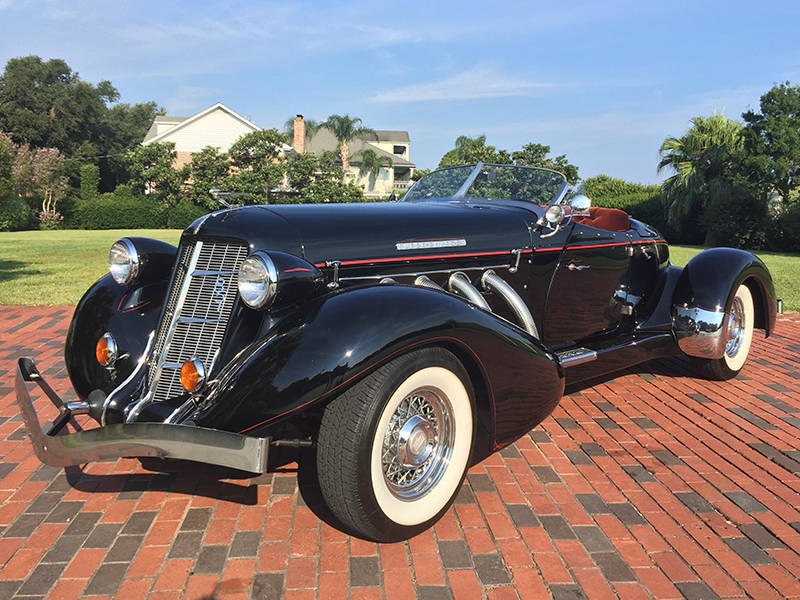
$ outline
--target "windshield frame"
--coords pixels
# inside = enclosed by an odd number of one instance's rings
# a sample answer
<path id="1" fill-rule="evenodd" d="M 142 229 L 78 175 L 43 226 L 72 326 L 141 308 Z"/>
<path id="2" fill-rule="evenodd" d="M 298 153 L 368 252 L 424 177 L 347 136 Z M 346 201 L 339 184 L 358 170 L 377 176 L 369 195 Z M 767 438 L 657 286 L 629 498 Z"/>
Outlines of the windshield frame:
<path id="1" fill-rule="evenodd" d="M 498 199 L 472 197 L 466 195 L 482 170 L 484 166 L 504 168 L 525 169 L 548 172 L 558 175 L 563 181 L 559 190 L 552 199 L 542 206 L 560 204 L 568 193 L 570 186 L 564 174 L 552 169 L 519 165 L 488 163 L 479 162 L 472 165 L 456 165 L 436 170 L 424 176 L 414 183 L 401 198 L 399 202 L 414 202 L 456 199 L 473 199 L 483 201 L 500 200 Z M 432 174 L 443 171 L 454 169 L 462 169 L 473 165 L 473 169 L 456 192 L 449 196 L 441 196 L 422 199 L 406 200 L 417 187 L 419 183 Z M 531 200 L 515 199 L 514 201 L 523 202 L 529 204 L 538 204 Z"/>

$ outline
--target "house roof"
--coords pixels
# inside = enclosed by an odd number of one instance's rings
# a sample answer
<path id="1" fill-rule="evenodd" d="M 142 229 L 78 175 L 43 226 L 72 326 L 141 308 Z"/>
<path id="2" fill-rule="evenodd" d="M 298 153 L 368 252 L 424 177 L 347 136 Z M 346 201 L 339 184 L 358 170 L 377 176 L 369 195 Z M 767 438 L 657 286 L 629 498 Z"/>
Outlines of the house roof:
<path id="1" fill-rule="evenodd" d="M 142 143 L 145 143 L 152 139 L 158 135 L 158 124 L 177 124 L 187 120 L 190 117 L 173 117 L 158 115 L 155 118 Z"/>
<path id="2" fill-rule="evenodd" d="M 378 137 L 377 141 L 384 142 L 391 142 L 410 143 L 409 135 L 407 131 L 398 131 L 378 130 L 374 130 Z"/>
<path id="3" fill-rule="evenodd" d="M 190 125 L 214 110 L 221 110 L 249 127 L 254 131 L 260 131 L 261 128 L 219 102 L 206 109 L 190 117 L 166 117 L 160 116 L 155 119 L 153 124 L 144 139 L 142 144 L 161 141 L 164 137 Z M 160 134 L 157 133 L 158 129 L 158 123 L 176 123 L 176 124 Z"/>
<path id="4" fill-rule="evenodd" d="M 373 150 L 379 156 L 391 158 L 393 167 L 415 167 L 416 165 L 400 157 L 386 151 L 370 143 L 368 139 L 357 138 L 350 144 L 348 144 L 350 159 L 350 163 L 354 165 L 360 165 L 361 161 L 357 153 L 362 150 L 369 149 Z M 330 130 L 321 127 L 317 132 L 307 143 L 306 148 L 308 153 L 320 154 L 325 151 L 332 151 L 338 154 L 339 146 L 339 142 Z M 405 134 L 406 140 L 408 140 L 408 136 L 407 132 L 376 132 L 379 136 L 379 141 L 391 141 L 380 137 L 380 133 L 396 133 Z"/>

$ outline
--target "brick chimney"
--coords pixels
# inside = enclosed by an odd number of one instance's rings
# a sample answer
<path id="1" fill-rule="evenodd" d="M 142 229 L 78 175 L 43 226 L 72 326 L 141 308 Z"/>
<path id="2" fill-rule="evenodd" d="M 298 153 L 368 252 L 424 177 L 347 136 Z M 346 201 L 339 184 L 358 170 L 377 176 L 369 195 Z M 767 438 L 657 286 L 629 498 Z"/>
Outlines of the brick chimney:
<path id="1" fill-rule="evenodd" d="M 296 152 L 303 155 L 306 151 L 305 134 L 305 123 L 302 115 L 297 115 L 294 121 L 294 125 L 293 146 Z"/>

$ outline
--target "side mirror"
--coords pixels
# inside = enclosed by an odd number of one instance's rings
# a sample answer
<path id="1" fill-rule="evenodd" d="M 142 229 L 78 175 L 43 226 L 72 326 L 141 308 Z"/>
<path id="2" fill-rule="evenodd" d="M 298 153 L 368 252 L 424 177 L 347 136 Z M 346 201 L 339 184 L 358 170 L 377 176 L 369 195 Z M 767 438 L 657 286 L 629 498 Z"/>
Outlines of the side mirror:
<path id="1" fill-rule="evenodd" d="M 570 203 L 572 215 L 574 216 L 587 215 L 589 214 L 589 210 L 591 206 L 591 200 L 587 196 L 583 195 L 580 195 L 573 197 Z"/>

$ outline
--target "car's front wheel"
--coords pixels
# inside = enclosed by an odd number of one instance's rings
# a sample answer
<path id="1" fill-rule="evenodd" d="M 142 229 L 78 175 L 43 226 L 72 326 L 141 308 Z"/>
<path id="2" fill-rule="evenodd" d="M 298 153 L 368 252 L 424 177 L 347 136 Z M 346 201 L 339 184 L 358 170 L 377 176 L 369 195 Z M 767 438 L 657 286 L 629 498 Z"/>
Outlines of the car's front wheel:
<path id="1" fill-rule="evenodd" d="M 464 478 L 471 453 L 474 425 L 472 390 L 466 371 L 453 354 L 441 348 L 428 348 L 403 355 L 384 366 L 332 402 L 325 410 L 318 439 L 317 464 L 320 487 L 326 503 L 336 517 L 362 537 L 382 542 L 392 542 L 410 538 L 434 524 L 452 503 Z"/>
<path id="2" fill-rule="evenodd" d="M 754 324 L 754 305 L 752 294 L 747 286 L 743 284 L 738 287 L 730 305 L 727 309 L 728 315 L 726 325 L 727 338 L 725 352 L 721 359 L 712 359 L 692 358 L 692 366 L 698 374 L 708 379 L 719 380 L 726 380 L 735 377 L 743 367 L 748 356 L 753 334 Z"/>

